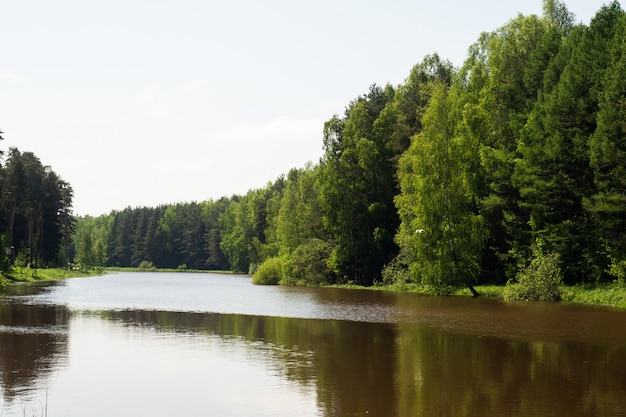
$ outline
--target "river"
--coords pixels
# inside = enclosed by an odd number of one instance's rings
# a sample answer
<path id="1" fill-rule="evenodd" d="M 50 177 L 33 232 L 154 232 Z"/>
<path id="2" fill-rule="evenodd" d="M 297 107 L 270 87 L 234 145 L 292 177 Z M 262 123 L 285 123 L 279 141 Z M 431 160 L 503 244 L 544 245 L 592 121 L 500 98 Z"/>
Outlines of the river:
<path id="1" fill-rule="evenodd" d="M 203 273 L 117 273 L 102 276 L 45 283 L 10 286 L 0 300 L 0 417 L 23 416 L 132 417 L 141 416 L 272 416 L 366 416 L 370 417 L 439 416 L 623 416 L 626 411 L 626 312 L 615 309 L 567 304 L 533 303 L 506 303 L 498 300 L 463 297 L 433 297 L 416 294 L 342 289 L 253 286 L 249 277 Z"/>

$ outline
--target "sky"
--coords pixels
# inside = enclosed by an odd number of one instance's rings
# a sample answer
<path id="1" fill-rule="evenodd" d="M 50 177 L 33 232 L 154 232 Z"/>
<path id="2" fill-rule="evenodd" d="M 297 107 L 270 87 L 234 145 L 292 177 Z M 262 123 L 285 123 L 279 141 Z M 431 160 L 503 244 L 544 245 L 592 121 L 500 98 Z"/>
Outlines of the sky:
<path id="1" fill-rule="evenodd" d="M 31 151 L 74 189 L 74 214 L 96 216 L 129 207 L 144 207 L 221 198 L 260 188 L 310 161 L 316 163 L 322 155 L 323 123 L 335 114 L 342 115 L 350 101 L 368 92 L 370 85 L 403 84 L 413 66 L 434 53 L 460 67 L 470 47 L 483 32 L 495 30 L 519 14 L 542 14 L 542 0 L 437 0 L 393 0 L 381 1 L 359 0 L 230 0 L 19 0 L 0 3 L 0 130 L 4 132 L 0 149 L 18 148 L 22 152 Z M 601 0 L 570 0 L 564 2 L 579 22 L 587 23 L 606 2 Z"/>

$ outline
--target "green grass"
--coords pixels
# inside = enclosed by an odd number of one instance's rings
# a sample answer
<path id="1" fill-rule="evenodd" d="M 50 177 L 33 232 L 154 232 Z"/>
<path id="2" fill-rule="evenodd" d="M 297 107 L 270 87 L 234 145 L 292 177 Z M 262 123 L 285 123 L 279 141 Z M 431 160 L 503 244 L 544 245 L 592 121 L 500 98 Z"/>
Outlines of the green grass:
<path id="1" fill-rule="evenodd" d="M 579 303 L 586 304 L 612 306 L 626 309 L 626 286 L 618 283 L 613 283 L 609 284 L 582 284 L 571 286 L 562 286 L 562 302 Z M 476 289 L 482 297 L 501 298 L 505 286 L 477 286 Z M 471 295 L 468 289 L 457 290 L 456 295 Z"/>
<path id="2" fill-rule="evenodd" d="M 612 284 L 583 285 L 569 286 L 565 287 L 563 291 L 563 301 L 569 302 L 591 304 L 612 306 L 622 308 L 626 308 L 626 286 L 617 282 Z"/>
<path id="3" fill-rule="evenodd" d="M 614 284 L 589 284 L 570 286 L 564 286 L 562 294 L 562 302 L 578 303 L 609 306 L 626 309 L 626 285 Z M 337 288 L 368 289 L 372 290 L 417 292 L 427 294 L 435 294 L 432 290 L 427 287 L 414 284 L 390 285 L 377 285 L 370 287 L 366 287 L 349 284 L 342 285 L 332 285 L 328 287 Z M 481 297 L 503 299 L 504 286 L 492 285 L 474 286 Z M 462 288 L 450 295 L 457 296 L 473 296 L 467 288 Z"/>
<path id="4" fill-rule="evenodd" d="M 34 269 L 27 267 L 13 267 L 6 276 L 7 282 L 27 282 L 60 280 L 70 278 L 82 277 L 100 275 L 104 273 L 104 269 L 95 269 L 86 271 L 56 268 Z"/>
<path id="5" fill-rule="evenodd" d="M 475 288 L 478 293 L 483 297 L 494 298 L 502 298 L 503 293 L 504 289 L 504 286 L 490 285 L 483 285 L 481 286 L 476 286 Z M 456 291 L 454 295 L 472 296 L 471 292 L 467 288 L 463 288 Z"/>

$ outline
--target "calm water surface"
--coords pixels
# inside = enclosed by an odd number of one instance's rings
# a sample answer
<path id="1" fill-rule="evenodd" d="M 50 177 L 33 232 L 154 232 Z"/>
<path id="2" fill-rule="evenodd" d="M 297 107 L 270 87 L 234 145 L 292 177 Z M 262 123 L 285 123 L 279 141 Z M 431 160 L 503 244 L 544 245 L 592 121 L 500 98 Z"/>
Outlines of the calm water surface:
<path id="1" fill-rule="evenodd" d="M 505 303 L 490 299 L 452 298 L 355 290 L 253 286 L 248 277 L 211 274 L 175 273 L 121 273 L 105 276 L 34 285 L 12 286 L 0 300 L 0 416 L 273 416 L 624 416 L 626 411 L 626 313 L 614 309 L 539 303 Z"/>

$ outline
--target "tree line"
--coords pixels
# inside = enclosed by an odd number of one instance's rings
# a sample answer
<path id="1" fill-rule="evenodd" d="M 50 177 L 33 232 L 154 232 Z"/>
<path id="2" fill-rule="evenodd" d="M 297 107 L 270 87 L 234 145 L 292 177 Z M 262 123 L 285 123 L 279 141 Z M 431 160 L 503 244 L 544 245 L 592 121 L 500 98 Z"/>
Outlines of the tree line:
<path id="1" fill-rule="evenodd" d="M 4 162 L 0 167 L 0 249 L 2 253 L 0 264 L 0 270 L 6 273 L 11 264 L 36 268 L 52 266 L 65 266 L 68 261 L 68 250 L 71 242 L 74 220 L 72 209 L 73 190 L 70 185 L 61 178 L 48 166 L 44 166 L 32 152 L 22 152 L 13 146 L 6 154 L 0 153 Z"/>
<path id="2" fill-rule="evenodd" d="M 344 115 L 334 115 L 323 125 L 323 158 L 302 168 L 295 168 L 262 188 L 215 201 L 116 211 L 97 218 L 79 218 L 74 239 L 76 260 L 87 265 L 137 266 L 145 260 L 161 267 L 215 268 L 247 273 L 258 269 L 259 281 L 288 284 L 385 283 L 418 283 L 446 289 L 485 283 L 504 284 L 538 258 L 557 259 L 566 283 L 622 281 L 626 278 L 626 85 L 626 15 L 617 1 L 602 7 L 588 25 L 578 23 L 562 2 L 545 0 L 543 15 L 517 16 L 498 29 L 485 33 L 469 48 L 466 62 L 459 68 L 435 54 L 424 58 L 398 87 L 372 85 L 366 93 L 347 104 Z"/>

